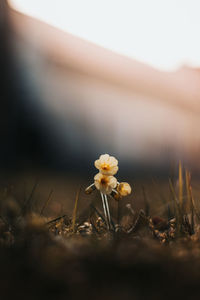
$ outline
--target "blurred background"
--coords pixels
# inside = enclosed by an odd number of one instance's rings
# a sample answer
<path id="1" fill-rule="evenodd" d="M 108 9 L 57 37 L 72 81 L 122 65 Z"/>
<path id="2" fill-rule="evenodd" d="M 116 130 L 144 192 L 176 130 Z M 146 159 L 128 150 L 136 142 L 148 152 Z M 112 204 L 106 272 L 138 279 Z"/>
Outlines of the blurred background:
<path id="1" fill-rule="evenodd" d="M 0 267 L 1 299 L 40 299 L 73 299 L 77 298 L 100 299 L 135 299 L 161 299 L 197 299 L 196 294 L 199 289 L 199 253 L 200 187 L 199 183 L 200 167 L 199 158 L 200 150 L 200 0 L 194 0 L 24 0 L 0 0 Z M 110 215 L 116 230 L 106 232 L 102 227 L 104 212 L 99 191 L 95 190 L 88 196 L 84 189 L 92 184 L 96 173 L 94 161 L 105 152 L 115 156 L 119 161 L 119 171 L 116 175 L 119 182 L 126 181 L 131 185 L 132 193 L 119 201 L 109 196 Z"/>
<path id="2" fill-rule="evenodd" d="M 199 158 L 200 136 L 199 128 L 200 122 L 200 42 L 199 38 L 200 22 L 198 13 L 200 6 L 199 1 L 179 0 L 162 1 L 157 0 L 127 1 L 62 0 L 58 1 L 20 0 L 1 1 L 0 17 L 1 27 L 1 88 L 1 139 L 0 156 L 2 169 L 9 170 L 40 169 L 62 172 L 76 171 L 94 174 L 93 162 L 101 153 L 108 153 L 114 155 L 119 159 L 121 171 L 125 173 L 145 175 L 149 172 L 168 173 L 172 165 L 180 159 L 191 169 L 198 172 L 200 168 Z"/>

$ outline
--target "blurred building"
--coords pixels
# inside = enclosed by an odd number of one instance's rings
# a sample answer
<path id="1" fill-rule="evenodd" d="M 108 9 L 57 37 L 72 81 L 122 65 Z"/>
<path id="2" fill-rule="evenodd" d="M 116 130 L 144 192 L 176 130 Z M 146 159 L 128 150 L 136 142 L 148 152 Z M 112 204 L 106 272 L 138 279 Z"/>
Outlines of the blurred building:
<path id="1" fill-rule="evenodd" d="M 1 69 L 3 84 L 1 88 L 2 114 L 1 152 L 2 164 L 18 165 L 29 164 L 61 170 L 70 170 L 74 168 L 82 168 L 93 161 L 99 154 L 108 153 L 115 155 L 119 158 L 122 164 L 131 170 L 135 167 L 160 169 L 168 167 L 171 161 L 175 161 L 181 159 L 194 168 L 199 168 L 198 163 L 200 140 L 199 125 L 200 101 L 200 76 L 199 71 L 185 67 L 175 72 L 162 72 L 142 63 L 112 52 L 52 27 L 42 22 L 8 8 L 5 1 L 1 1 L 1 38 L 2 56 Z"/>

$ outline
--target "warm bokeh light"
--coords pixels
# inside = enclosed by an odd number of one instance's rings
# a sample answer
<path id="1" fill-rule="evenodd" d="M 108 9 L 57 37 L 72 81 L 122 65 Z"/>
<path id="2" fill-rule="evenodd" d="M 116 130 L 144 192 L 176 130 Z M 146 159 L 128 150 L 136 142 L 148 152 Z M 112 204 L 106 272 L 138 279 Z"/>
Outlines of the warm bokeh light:
<path id="1" fill-rule="evenodd" d="M 200 10 L 200 2 L 197 0 L 170 0 L 166 1 L 154 0 L 149 1 L 147 0 L 103 0 L 99 1 L 91 0 L 61 0 L 57 1 L 49 0 L 10 0 L 10 4 L 16 9 L 24 13 L 42 20 L 61 29 L 88 40 L 119 53 L 129 56 L 163 70 L 171 70 L 176 68 L 182 64 L 188 64 L 196 67 L 200 67 L 200 42 L 199 38 L 200 24 L 199 12 Z"/>

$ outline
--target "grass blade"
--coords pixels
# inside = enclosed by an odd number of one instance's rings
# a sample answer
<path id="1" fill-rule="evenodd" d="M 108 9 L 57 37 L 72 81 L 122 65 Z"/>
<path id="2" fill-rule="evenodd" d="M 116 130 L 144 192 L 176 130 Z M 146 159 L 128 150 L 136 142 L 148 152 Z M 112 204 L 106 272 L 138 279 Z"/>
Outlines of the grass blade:
<path id="1" fill-rule="evenodd" d="M 41 216 L 42 216 L 45 209 L 48 205 L 51 197 L 53 193 L 53 190 L 51 190 L 49 195 L 46 201 L 41 210 L 40 215 Z"/>
<path id="2" fill-rule="evenodd" d="M 78 202 L 80 194 L 81 188 L 79 188 L 76 195 L 74 207 L 72 219 L 72 229 L 74 233 L 75 231 L 75 227 L 77 212 Z"/>
<path id="3" fill-rule="evenodd" d="M 182 169 L 182 165 L 180 160 L 179 162 L 179 203 L 181 211 L 183 211 L 183 180 Z"/>

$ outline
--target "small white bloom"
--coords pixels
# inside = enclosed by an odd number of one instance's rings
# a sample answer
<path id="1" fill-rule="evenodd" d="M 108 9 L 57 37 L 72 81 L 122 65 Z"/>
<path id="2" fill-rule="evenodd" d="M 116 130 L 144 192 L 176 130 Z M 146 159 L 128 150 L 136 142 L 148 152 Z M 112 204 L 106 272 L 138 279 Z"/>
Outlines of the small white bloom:
<path id="1" fill-rule="evenodd" d="M 109 194 L 113 191 L 111 190 L 117 186 L 117 179 L 113 176 L 108 176 L 101 173 L 99 173 L 94 176 L 94 182 L 97 189 L 104 194 Z"/>
<path id="2" fill-rule="evenodd" d="M 131 186 L 126 182 L 122 182 L 117 186 L 117 190 L 121 197 L 122 196 L 126 196 L 130 194 L 131 192 Z"/>
<path id="3" fill-rule="evenodd" d="M 107 154 L 103 154 L 105 155 L 101 155 L 98 160 L 96 160 L 94 164 L 97 169 L 103 174 L 108 175 L 113 175 L 117 173 L 118 169 L 118 160 L 114 157 Z"/>

